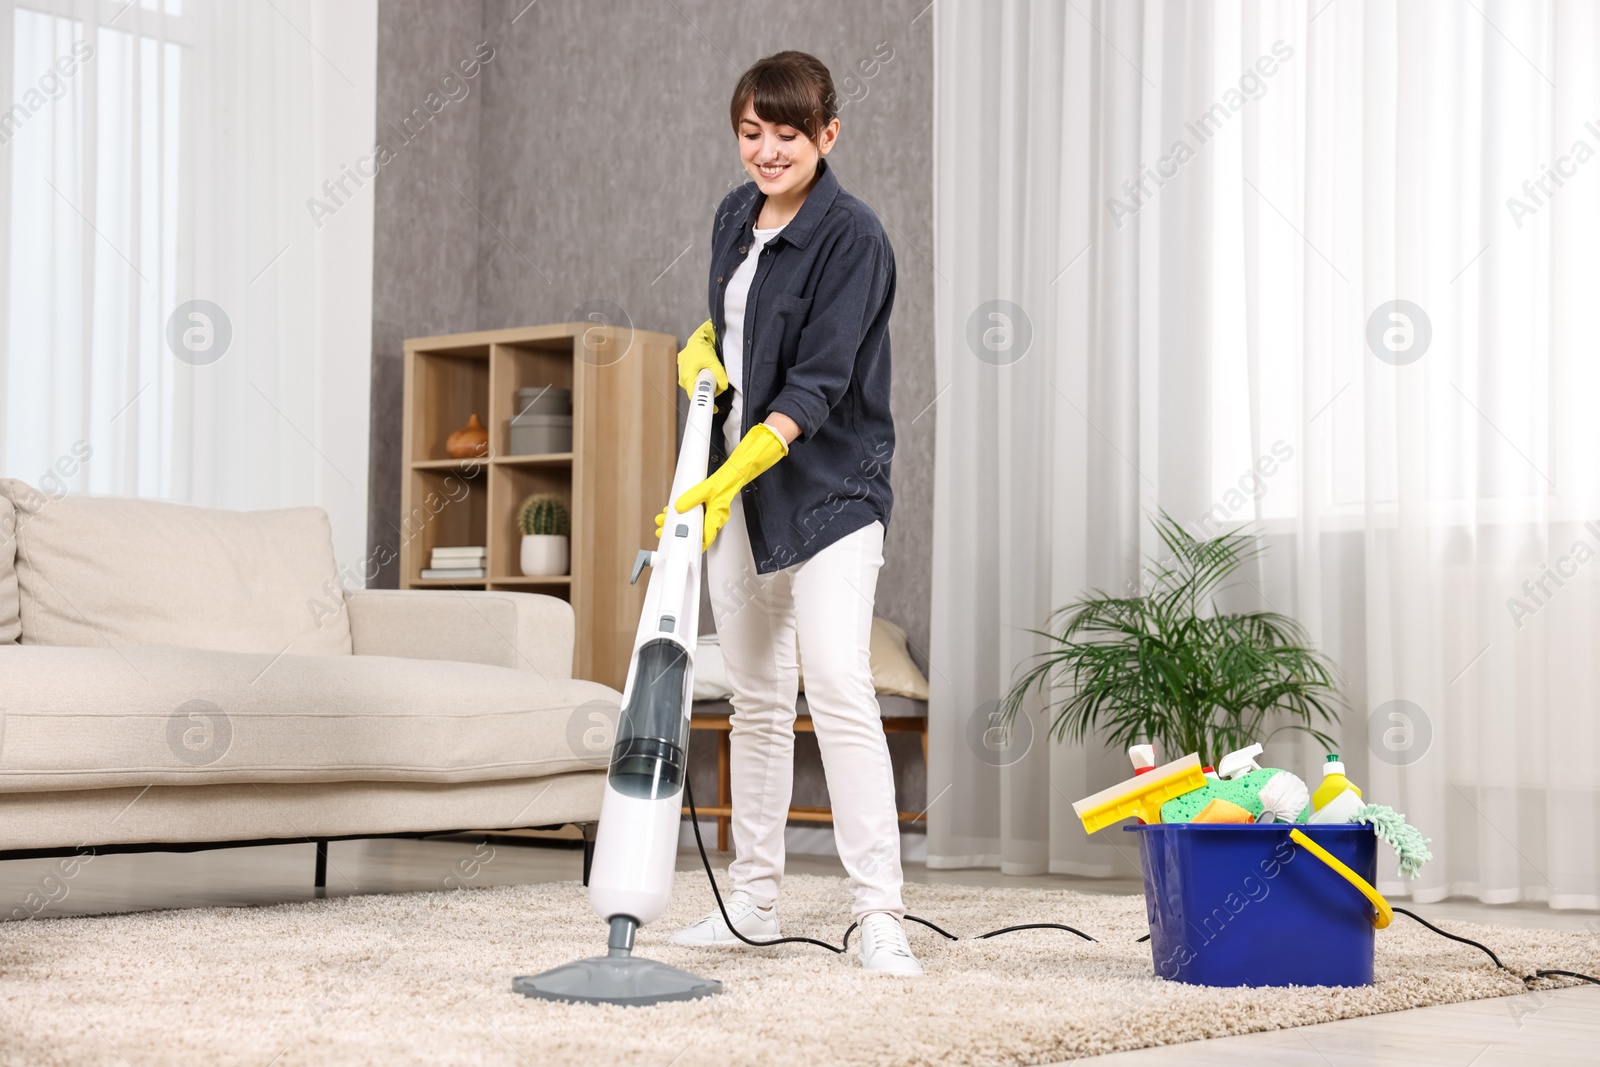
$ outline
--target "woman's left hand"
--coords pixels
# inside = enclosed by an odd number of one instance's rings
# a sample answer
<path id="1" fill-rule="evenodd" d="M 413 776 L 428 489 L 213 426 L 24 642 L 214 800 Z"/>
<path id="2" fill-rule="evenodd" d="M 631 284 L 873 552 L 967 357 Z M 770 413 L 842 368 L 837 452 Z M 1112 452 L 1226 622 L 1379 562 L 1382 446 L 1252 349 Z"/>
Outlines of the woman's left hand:
<path id="1" fill-rule="evenodd" d="M 706 507 L 703 531 L 703 551 L 708 550 L 716 535 L 727 521 L 733 499 L 744 486 L 789 453 L 788 446 L 779 432 L 765 422 L 751 428 L 725 463 L 712 475 L 684 492 L 673 505 L 677 513 L 683 514 L 702 504 Z M 656 517 L 658 541 L 664 528 L 665 510 Z"/>

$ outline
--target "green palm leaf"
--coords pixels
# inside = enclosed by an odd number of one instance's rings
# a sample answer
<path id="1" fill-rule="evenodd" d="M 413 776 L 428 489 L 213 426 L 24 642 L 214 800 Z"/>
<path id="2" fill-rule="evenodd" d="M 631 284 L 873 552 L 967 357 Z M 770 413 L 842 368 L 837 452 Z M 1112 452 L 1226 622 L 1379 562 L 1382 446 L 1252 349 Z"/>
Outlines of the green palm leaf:
<path id="1" fill-rule="evenodd" d="M 1218 613 L 1214 599 L 1241 567 L 1265 552 L 1258 540 L 1236 529 L 1202 542 L 1162 511 L 1153 522 L 1170 559 L 1147 567 L 1148 594 L 1114 597 L 1101 590 L 1054 610 L 1045 623 L 1054 630 L 1028 630 L 1048 645 L 1024 665 L 1000 706 L 1007 729 L 1031 692 L 1063 691 L 1050 730 L 1055 739 L 1081 741 L 1095 735 L 1118 747 L 1153 741 L 1167 760 L 1195 750 L 1208 765 L 1226 753 L 1285 729 L 1303 732 L 1331 749 L 1335 742 L 1316 725 L 1337 722 L 1340 706 L 1333 663 L 1315 649 L 1298 621 L 1276 612 Z"/>

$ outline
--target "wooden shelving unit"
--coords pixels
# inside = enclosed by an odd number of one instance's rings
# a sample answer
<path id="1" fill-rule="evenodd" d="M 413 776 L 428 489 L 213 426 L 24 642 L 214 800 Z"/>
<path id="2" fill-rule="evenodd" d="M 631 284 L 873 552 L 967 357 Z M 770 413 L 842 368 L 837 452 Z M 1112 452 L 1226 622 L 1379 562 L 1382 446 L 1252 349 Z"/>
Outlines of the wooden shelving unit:
<path id="1" fill-rule="evenodd" d="M 578 323 L 560 324 L 406 340 L 405 345 L 400 586 L 404 589 L 500 589 L 540 593 L 570 600 L 576 616 L 574 675 L 623 689 L 646 583 L 628 584 L 637 550 L 654 545 L 654 518 L 670 491 L 676 456 L 676 336 Z M 571 517 L 570 574 L 557 577 L 524 577 L 519 569 L 521 535 L 514 524 L 518 505 L 533 492 L 551 492 L 565 499 Z M 571 452 L 508 456 L 509 426 L 521 387 L 550 385 L 573 390 L 573 446 Z M 434 547 L 485 545 L 489 578 L 472 582 L 420 579 Z M 446 454 L 446 439 L 476 412 L 489 432 L 488 458 L 456 460 Z"/>

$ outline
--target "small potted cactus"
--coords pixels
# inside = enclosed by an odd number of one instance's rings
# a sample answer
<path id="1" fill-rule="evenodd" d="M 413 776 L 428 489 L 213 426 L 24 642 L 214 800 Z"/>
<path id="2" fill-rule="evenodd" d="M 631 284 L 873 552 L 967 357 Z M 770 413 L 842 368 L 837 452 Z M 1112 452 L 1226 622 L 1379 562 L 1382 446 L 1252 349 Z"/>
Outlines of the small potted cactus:
<path id="1" fill-rule="evenodd" d="M 569 514 L 561 498 L 552 494 L 533 494 L 524 501 L 519 509 L 518 522 L 522 532 L 520 559 L 522 574 L 531 577 L 567 575 L 569 565 Z"/>

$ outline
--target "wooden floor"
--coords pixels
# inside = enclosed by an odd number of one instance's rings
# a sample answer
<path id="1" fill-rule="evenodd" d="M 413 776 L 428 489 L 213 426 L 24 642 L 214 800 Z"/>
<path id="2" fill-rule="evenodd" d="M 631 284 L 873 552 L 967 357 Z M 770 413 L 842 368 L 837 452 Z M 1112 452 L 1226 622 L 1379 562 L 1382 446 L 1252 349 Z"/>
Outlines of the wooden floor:
<path id="1" fill-rule="evenodd" d="M 1587 1065 L 1600 1062 L 1600 987 L 1586 987 L 1402 1012 L 1281 1031 L 1112 1055 L 1092 1060 L 1099 1067 L 1141 1067 L 1171 1064 L 1271 1064 L 1275 1067 L 1369 1065 Z M 308 844 L 178 854 L 160 853 L 93 858 L 67 880 L 54 876 L 56 859 L 0 862 L 0 917 L 27 901 L 57 898 L 39 911 L 43 917 L 200 906 L 243 906 L 311 899 L 315 850 Z M 327 895 L 438 890 L 441 870 L 460 876 L 463 860 L 482 859 L 475 840 L 458 838 L 426 841 L 378 840 L 332 843 L 329 856 Z M 582 870 L 579 850 L 499 844 L 470 883 L 483 886 L 578 879 Z M 1537 906 L 1486 906 L 1467 901 L 1418 906 L 1428 918 L 1593 931 L 1600 937 L 1600 917 L 1596 913 L 1556 912 Z M 1077 879 L 1063 876 L 1008 877 L 989 870 L 945 871 L 907 864 L 907 881 L 992 886 L 1042 886 L 1092 892 L 1139 893 L 1138 882 Z M 843 873 L 836 859 L 789 856 L 787 869 L 795 873 L 838 875 Z M 688 851 L 679 855 L 679 869 L 698 869 L 698 855 Z"/>

